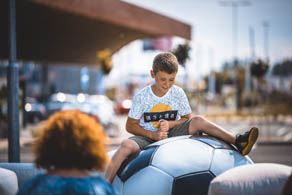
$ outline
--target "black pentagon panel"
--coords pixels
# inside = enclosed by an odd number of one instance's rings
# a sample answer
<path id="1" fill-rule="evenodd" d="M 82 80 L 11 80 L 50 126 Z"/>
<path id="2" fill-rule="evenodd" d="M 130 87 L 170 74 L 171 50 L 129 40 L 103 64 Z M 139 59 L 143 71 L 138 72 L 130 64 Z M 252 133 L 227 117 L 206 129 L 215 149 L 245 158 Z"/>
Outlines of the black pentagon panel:
<path id="1" fill-rule="evenodd" d="M 182 176 L 175 178 L 174 182 L 173 183 L 172 195 L 207 195 L 208 193 L 208 188 L 211 181 L 214 177 L 210 172 L 206 171 L 206 172 L 193 173 Z"/>
<path id="2" fill-rule="evenodd" d="M 154 147 L 147 148 L 147 149 L 140 152 L 138 156 L 138 154 L 135 154 L 129 157 L 128 160 L 125 160 L 118 171 L 117 175 L 118 175 L 123 182 L 124 182 L 130 177 L 140 170 L 146 167 L 151 163 L 152 157 L 158 147 L 159 146 L 152 146 Z"/>
<path id="3" fill-rule="evenodd" d="M 234 147 L 220 139 L 214 137 L 208 136 L 193 136 L 190 138 L 197 140 L 198 140 L 206 144 L 207 144 L 216 149 L 227 149 L 234 150 Z"/>

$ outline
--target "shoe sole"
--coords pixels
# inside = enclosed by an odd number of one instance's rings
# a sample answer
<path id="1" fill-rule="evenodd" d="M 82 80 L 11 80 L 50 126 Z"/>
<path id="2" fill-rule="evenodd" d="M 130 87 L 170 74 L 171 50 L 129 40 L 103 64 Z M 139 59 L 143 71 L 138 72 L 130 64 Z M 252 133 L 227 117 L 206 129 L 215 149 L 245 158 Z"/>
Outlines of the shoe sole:
<path id="1" fill-rule="evenodd" d="M 246 147 L 242 150 L 242 155 L 246 155 L 250 152 L 258 137 L 259 132 L 258 128 L 254 127 L 253 127 L 250 132 L 248 139 L 248 143 Z"/>

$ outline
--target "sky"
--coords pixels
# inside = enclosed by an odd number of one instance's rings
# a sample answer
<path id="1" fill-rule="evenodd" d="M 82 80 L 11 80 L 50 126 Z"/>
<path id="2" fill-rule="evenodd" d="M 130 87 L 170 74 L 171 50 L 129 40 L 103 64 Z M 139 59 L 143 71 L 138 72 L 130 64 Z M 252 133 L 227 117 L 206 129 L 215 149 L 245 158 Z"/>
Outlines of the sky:
<path id="1" fill-rule="evenodd" d="M 124 0 L 124 1 L 162 14 L 191 25 L 192 27 L 192 39 L 190 43 L 192 48 L 190 53 L 191 59 L 187 64 L 187 70 L 191 76 L 197 78 L 207 74 L 212 70 L 219 70 L 224 62 L 232 60 L 234 55 L 233 49 L 232 12 L 231 6 L 222 6 L 219 0 L 136 0 Z M 273 64 L 292 57 L 292 0 L 249 0 L 250 6 L 239 6 L 237 10 L 237 52 L 236 56 L 240 59 L 251 59 L 250 34 L 250 28 L 254 31 L 255 54 L 256 58 L 266 58 L 265 44 L 269 45 L 267 46 L 270 62 Z M 141 41 L 134 41 L 120 50 L 114 57 L 114 61 L 115 67 L 112 75 L 116 75 L 118 72 L 126 74 L 125 69 L 129 72 L 144 73 L 148 73 L 151 67 L 151 63 L 157 52 L 150 52 L 144 53 L 141 49 L 142 45 Z M 264 29 L 264 21 L 270 25 Z M 179 43 L 183 40 L 175 39 L 175 43 Z M 265 32 L 269 33 L 265 42 Z M 223 0 L 226 2 L 231 2 L 231 0 Z"/>

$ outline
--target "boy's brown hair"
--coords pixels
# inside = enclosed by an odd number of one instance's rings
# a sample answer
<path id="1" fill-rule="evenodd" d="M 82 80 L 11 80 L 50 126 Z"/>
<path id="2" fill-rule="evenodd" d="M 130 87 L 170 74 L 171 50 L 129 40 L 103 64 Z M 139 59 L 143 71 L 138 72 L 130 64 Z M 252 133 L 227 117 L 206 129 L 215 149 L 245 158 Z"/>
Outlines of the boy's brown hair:
<path id="1" fill-rule="evenodd" d="M 178 62 L 176 56 L 169 52 L 164 52 L 166 53 L 161 53 L 156 56 L 153 61 L 153 64 L 152 69 L 155 75 L 158 71 L 162 71 L 165 72 L 169 74 L 176 73 L 178 70 Z"/>
<path id="2" fill-rule="evenodd" d="M 34 146 L 34 150 L 36 157 L 35 162 L 36 166 L 49 170 L 58 169 L 68 169 L 75 168 L 85 170 L 104 170 L 105 165 L 108 161 L 106 150 L 107 137 L 104 133 L 103 128 L 94 118 L 77 110 L 70 110 L 54 113 L 46 122 L 40 137 L 37 140 Z"/>

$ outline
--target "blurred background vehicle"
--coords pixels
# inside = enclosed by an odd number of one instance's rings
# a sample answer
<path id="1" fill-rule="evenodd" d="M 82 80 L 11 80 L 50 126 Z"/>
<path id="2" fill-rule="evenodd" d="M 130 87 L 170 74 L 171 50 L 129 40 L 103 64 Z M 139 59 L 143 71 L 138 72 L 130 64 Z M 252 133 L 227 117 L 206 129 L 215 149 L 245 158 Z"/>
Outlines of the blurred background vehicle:
<path id="1" fill-rule="evenodd" d="M 42 103 L 37 101 L 36 99 L 31 97 L 27 97 L 26 101 L 28 102 L 25 105 L 24 110 L 26 113 L 26 118 L 28 123 L 35 123 L 45 119 L 47 114 L 46 109 L 46 108 L 45 104 Z"/>
<path id="2" fill-rule="evenodd" d="M 52 94 L 49 98 L 47 102 L 45 102 L 47 113 L 46 118 L 47 118 L 52 114 L 57 111 L 58 111 L 62 110 L 63 106 L 67 103 L 74 102 L 76 98 L 75 99 L 75 95 L 59 92 L 59 93 Z"/>
<path id="3" fill-rule="evenodd" d="M 121 101 L 117 101 L 114 108 L 117 114 L 122 115 L 127 115 L 132 105 L 132 99 L 130 98 L 126 99 L 125 99 Z"/>
<path id="4" fill-rule="evenodd" d="M 29 123 L 35 123 L 45 119 L 55 112 L 63 110 L 76 109 L 88 114 L 93 117 L 102 124 L 105 130 L 109 136 L 115 136 L 118 130 L 116 123 L 116 116 L 114 108 L 114 103 L 107 97 L 103 95 L 91 95 L 80 93 L 76 95 L 72 94 L 68 94 L 59 92 L 50 96 L 49 100 L 46 102 L 39 102 L 33 98 L 28 98 L 26 105 L 25 104 L 25 109 Z"/>

